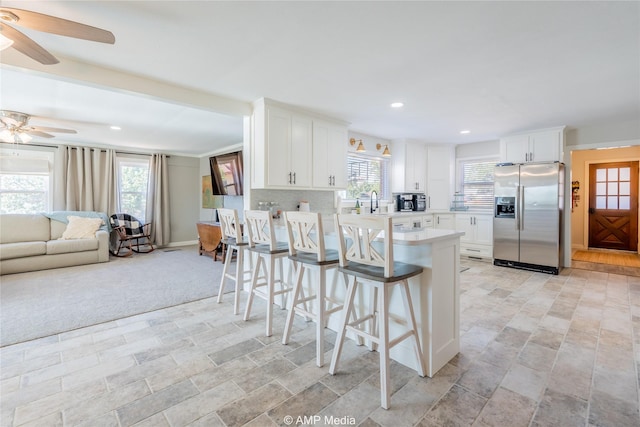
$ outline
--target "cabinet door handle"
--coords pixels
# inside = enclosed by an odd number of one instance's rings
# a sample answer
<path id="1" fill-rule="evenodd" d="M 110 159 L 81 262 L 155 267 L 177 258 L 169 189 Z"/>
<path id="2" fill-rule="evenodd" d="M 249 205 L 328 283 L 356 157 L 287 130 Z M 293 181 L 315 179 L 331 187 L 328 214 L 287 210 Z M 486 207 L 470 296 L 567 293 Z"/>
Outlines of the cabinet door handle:
<path id="1" fill-rule="evenodd" d="M 533 152 L 530 152 L 529 155 L 529 160 L 532 161 L 533 161 Z"/>
<path id="2" fill-rule="evenodd" d="M 288 175 L 289 176 L 288 183 L 291 184 L 292 184 L 292 175 L 290 171 Z"/>
<path id="3" fill-rule="evenodd" d="M 439 219 L 440 219 L 438 215 L 437 219 L 437 223 L 439 226 Z"/>
<path id="4" fill-rule="evenodd" d="M 428 196 L 428 208 L 432 207 L 430 205 L 430 196 Z"/>
<path id="5" fill-rule="evenodd" d="M 293 184 L 296 184 L 296 174 L 294 171 L 293 176 Z"/>
<path id="6" fill-rule="evenodd" d="M 473 225 L 473 217 L 470 217 L 470 225 Z"/>
<path id="7" fill-rule="evenodd" d="M 528 153 L 529 152 L 525 153 L 525 161 L 528 161 Z"/>

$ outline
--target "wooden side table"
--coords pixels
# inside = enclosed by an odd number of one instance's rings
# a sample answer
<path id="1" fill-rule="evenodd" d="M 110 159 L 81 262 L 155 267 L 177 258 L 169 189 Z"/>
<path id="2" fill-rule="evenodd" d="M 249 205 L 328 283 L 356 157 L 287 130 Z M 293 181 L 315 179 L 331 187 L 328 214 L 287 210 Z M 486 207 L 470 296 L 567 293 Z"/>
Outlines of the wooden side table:
<path id="1" fill-rule="evenodd" d="M 220 223 L 214 222 L 207 222 L 203 221 L 196 224 L 199 238 L 199 255 L 206 253 L 212 254 L 214 262 L 218 260 L 224 261 L 224 254 L 221 243 L 222 235 Z M 218 253 L 220 253 L 220 259 L 219 257 Z"/>

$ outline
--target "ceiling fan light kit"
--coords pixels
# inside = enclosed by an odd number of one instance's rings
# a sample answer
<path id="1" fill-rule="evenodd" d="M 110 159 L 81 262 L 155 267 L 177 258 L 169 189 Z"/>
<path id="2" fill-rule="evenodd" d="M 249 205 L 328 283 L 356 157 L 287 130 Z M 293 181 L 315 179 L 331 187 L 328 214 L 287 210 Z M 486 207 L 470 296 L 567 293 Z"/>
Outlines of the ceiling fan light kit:
<path id="1" fill-rule="evenodd" d="M 51 65 L 59 62 L 53 55 L 30 38 L 13 27 L 14 25 L 59 35 L 110 44 L 115 44 L 115 36 L 109 31 L 65 19 L 26 10 L 21 9 L 0 7 L 0 36 L 11 43 L 3 42 L 0 38 L 0 50 L 12 47 L 40 63 L 46 65 Z"/>
<path id="2" fill-rule="evenodd" d="M 78 133 L 74 130 L 48 127 L 34 126 L 29 126 L 28 123 L 31 116 L 27 114 L 19 112 L 7 110 L 0 110 L 0 141 L 10 143 L 28 143 L 36 136 L 47 138 L 53 138 L 54 136 L 47 132 L 60 133 L 66 133 L 73 134 Z"/>

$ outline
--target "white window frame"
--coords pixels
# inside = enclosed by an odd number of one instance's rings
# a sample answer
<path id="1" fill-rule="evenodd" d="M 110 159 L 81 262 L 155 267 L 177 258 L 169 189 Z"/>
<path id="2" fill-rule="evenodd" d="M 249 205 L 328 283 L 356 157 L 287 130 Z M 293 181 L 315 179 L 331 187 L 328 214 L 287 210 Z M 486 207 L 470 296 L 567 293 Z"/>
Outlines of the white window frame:
<path id="1" fill-rule="evenodd" d="M 496 164 L 500 162 L 499 157 L 500 156 L 493 155 L 489 156 L 484 156 L 464 157 L 456 159 L 456 188 L 459 193 L 464 193 L 464 165 L 468 163 L 492 163 Z M 490 206 L 479 207 L 471 206 L 475 209 L 491 211 L 493 210 L 493 201 Z M 465 194 L 465 200 L 467 197 Z"/>
<path id="2" fill-rule="evenodd" d="M 348 158 L 360 158 L 366 161 L 379 161 L 384 163 L 384 167 L 381 167 L 380 186 L 381 191 L 377 198 L 380 200 L 390 200 L 391 196 L 390 186 L 391 162 L 389 158 L 385 157 L 375 156 L 353 152 L 349 152 L 347 155 L 347 170 L 345 171 L 348 187 L 349 175 L 348 167 L 349 163 Z M 342 200 L 355 202 L 356 198 L 347 198 L 347 189 L 336 192 L 342 199 Z"/>
<path id="3" fill-rule="evenodd" d="M 148 212 L 148 193 L 150 177 L 150 157 L 144 155 L 122 154 L 117 154 L 116 157 L 118 186 L 117 196 L 118 212 L 129 213 L 141 221 L 146 221 L 146 216 Z M 140 214 L 136 212 L 131 212 L 129 208 L 123 205 L 122 200 L 123 191 L 122 190 L 123 186 L 122 179 L 122 167 L 135 166 L 141 167 L 142 165 L 146 165 L 148 171 L 147 180 L 147 186 L 144 191 L 145 206 L 143 214 Z"/>

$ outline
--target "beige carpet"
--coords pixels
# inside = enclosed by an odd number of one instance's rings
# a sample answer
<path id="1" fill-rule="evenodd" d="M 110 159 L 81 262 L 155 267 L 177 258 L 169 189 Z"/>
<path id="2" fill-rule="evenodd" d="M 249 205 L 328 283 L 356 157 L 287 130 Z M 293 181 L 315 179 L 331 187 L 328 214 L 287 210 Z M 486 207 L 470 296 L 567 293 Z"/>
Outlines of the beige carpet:
<path id="1" fill-rule="evenodd" d="M 0 347 L 13 344 L 151 311 L 217 295 L 223 266 L 221 262 L 214 262 L 210 256 L 199 256 L 196 246 L 160 249 L 148 254 L 138 254 L 125 258 L 111 257 L 109 262 L 105 263 L 0 276 Z M 231 291 L 231 284 L 227 284 L 227 290 Z"/>

